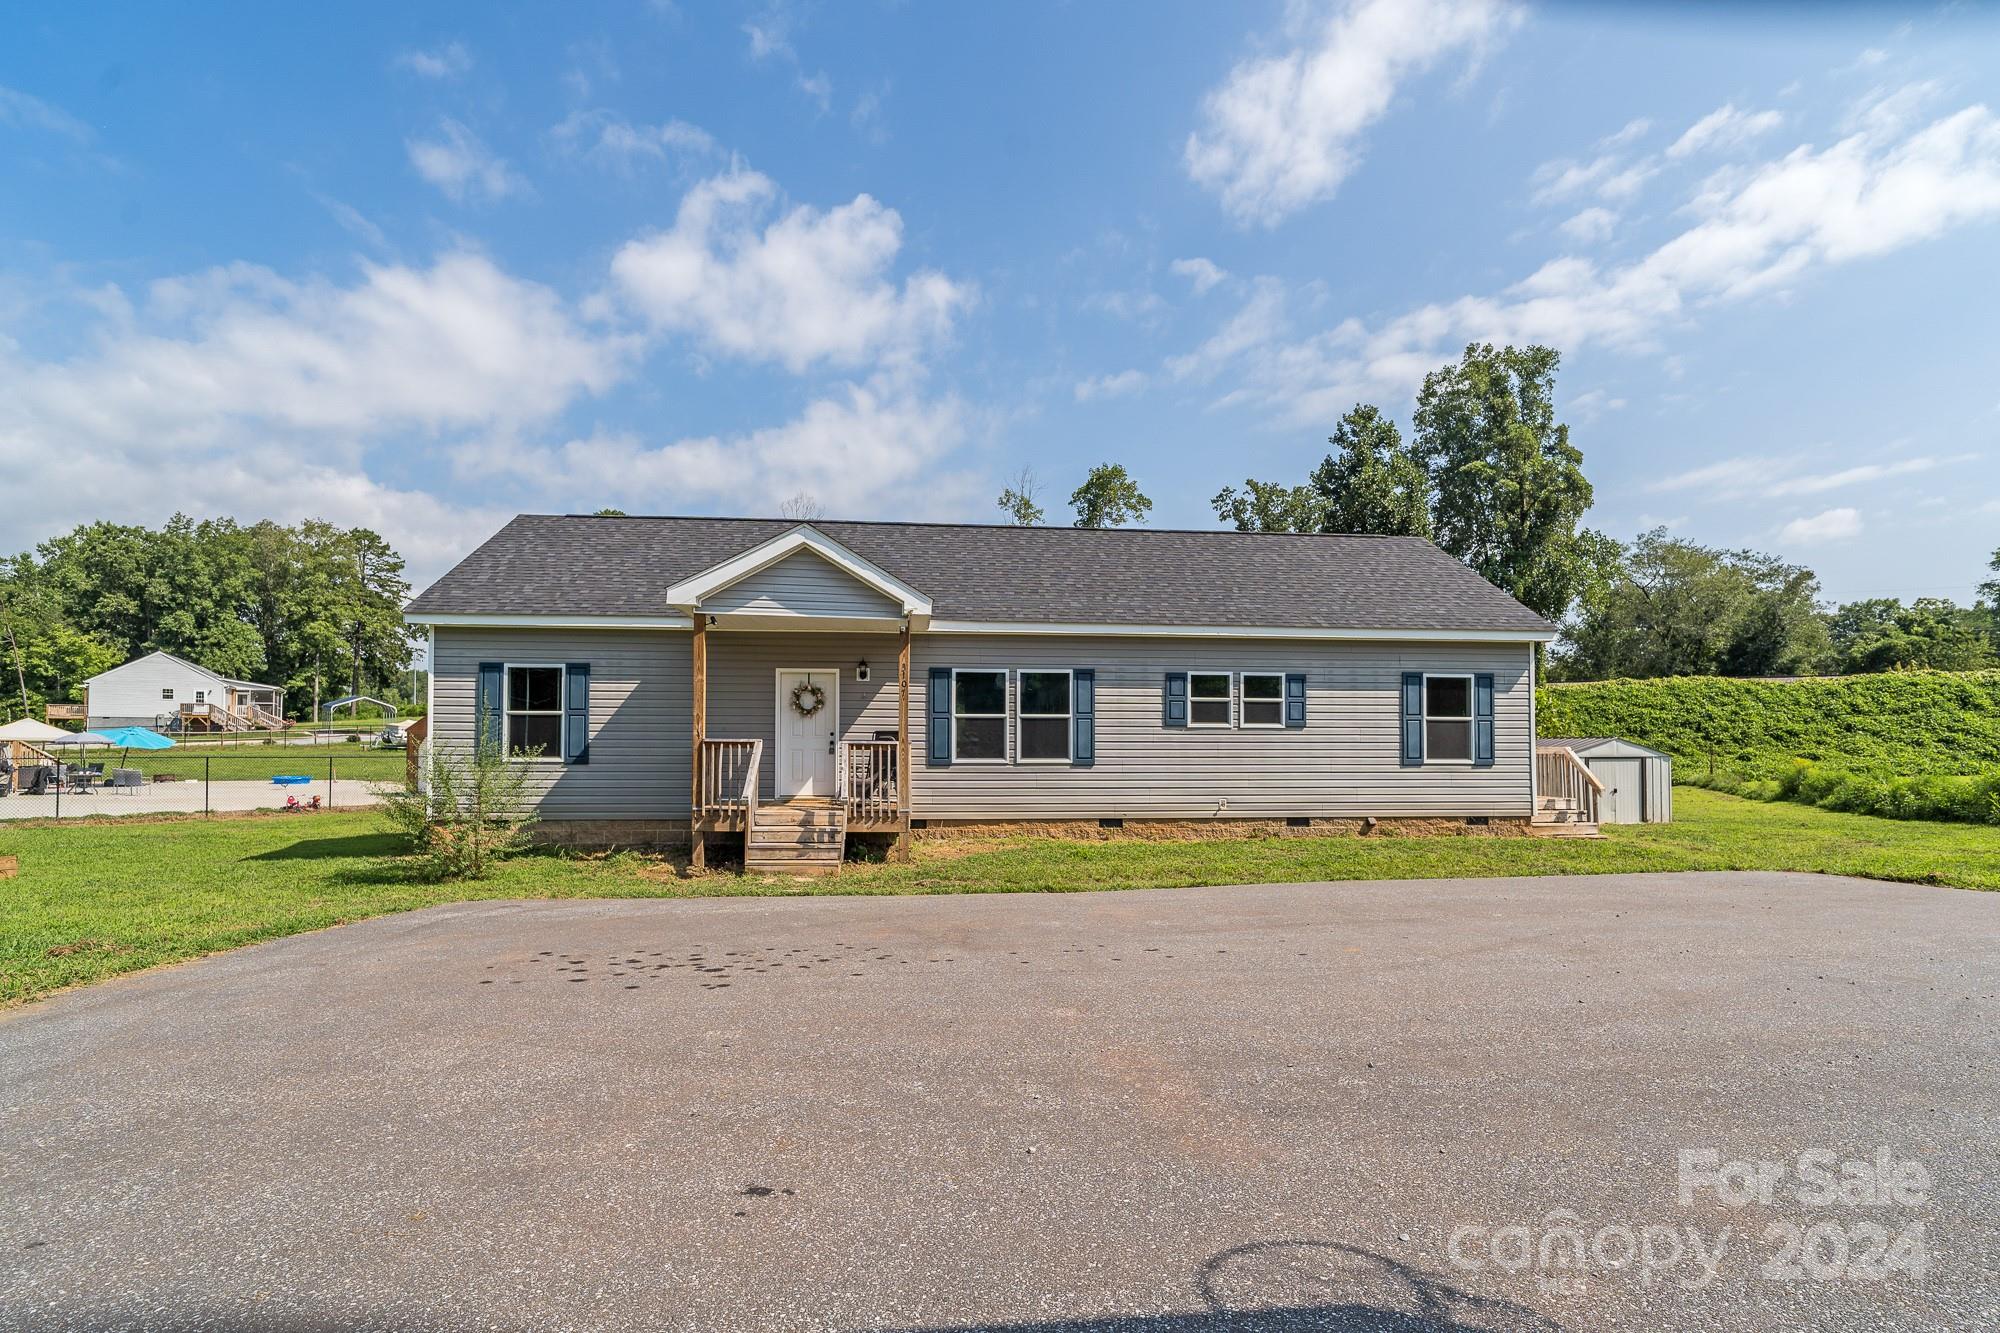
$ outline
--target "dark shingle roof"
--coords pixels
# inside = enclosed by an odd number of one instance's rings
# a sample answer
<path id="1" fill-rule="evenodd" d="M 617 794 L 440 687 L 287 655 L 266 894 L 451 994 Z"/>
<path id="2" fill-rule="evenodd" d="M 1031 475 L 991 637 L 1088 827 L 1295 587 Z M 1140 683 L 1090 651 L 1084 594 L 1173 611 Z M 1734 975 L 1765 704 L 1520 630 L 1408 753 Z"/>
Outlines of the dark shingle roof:
<path id="1" fill-rule="evenodd" d="M 934 619 L 1047 623 L 1158 624 L 1366 630 L 1400 629 L 1549 632 L 1548 623 L 1425 540 L 1399 537 L 825 521 L 811 526 L 932 598 Z M 670 615 L 666 589 L 798 525 L 783 519 L 521 515 L 410 603 L 411 614 Z"/>

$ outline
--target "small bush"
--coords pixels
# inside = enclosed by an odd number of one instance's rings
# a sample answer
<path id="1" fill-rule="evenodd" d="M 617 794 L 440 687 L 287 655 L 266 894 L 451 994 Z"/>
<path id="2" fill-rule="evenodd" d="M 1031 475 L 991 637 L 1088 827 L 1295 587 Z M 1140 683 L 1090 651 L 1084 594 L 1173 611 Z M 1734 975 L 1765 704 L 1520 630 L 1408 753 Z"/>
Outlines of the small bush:
<path id="1" fill-rule="evenodd" d="M 526 761 L 508 758 L 496 747 L 481 744 L 470 751 L 436 744 L 426 752 L 418 791 L 399 784 L 377 786 L 382 810 L 393 828 L 407 836 L 432 879 L 449 880 L 484 877 L 490 858 L 521 846 L 535 817 L 524 793 L 529 770 Z"/>

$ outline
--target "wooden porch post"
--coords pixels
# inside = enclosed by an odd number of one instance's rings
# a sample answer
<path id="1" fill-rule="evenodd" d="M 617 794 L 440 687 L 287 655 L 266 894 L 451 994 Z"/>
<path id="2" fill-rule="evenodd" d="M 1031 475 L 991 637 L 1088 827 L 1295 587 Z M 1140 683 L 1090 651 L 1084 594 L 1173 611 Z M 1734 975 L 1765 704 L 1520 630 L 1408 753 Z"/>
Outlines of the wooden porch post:
<path id="1" fill-rule="evenodd" d="M 912 771 L 910 765 L 910 705 L 912 632 L 909 619 L 905 617 L 900 630 L 898 662 L 899 696 L 898 700 L 897 785 L 900 825 L 897 838 L 896 851 L 899 860 L 908 861 L 911 857 L 911 849 Z"/>
<path id="2" fill-rule="evenodd" d="M 698 869 L 705 867 L 705 835 L 702 825 L 701 803 L 703 754 L 706 726 L 707 660 L 707 617 L 698 612 L 693 615 L 692 652 L 692 746 L 690 799 L 691 867 Z"/>

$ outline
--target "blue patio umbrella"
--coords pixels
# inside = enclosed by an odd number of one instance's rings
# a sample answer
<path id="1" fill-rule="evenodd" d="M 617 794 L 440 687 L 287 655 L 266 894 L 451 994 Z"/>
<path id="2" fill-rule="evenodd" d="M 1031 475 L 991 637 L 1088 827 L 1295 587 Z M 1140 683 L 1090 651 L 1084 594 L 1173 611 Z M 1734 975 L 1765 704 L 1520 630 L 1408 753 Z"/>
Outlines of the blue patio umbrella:
<path id="1" fill-rule="evenodd" d="M 124 747 L 119 762 L 122 767 L 131 749 L 158 750 L 174 747 L 175 742 L 169 738 L 145 727 L 133 725 L 106 729 L 100 734 L 114 744 Z"/>
<path id="2" fill-rule="evenodd" d="M 113 743 L 126 749 L 156 750 L 173 748 L 175 741 L 143 726 L 124 726 L 102 730 L 101 734 Z"/>

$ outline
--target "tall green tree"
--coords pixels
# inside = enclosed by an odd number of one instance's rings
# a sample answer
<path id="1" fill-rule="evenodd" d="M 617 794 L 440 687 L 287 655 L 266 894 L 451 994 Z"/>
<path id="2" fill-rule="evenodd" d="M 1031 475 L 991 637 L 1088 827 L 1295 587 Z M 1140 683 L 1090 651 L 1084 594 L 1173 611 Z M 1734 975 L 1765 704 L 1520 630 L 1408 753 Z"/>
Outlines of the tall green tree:
<path id="1" fill-rule="evenodd" d="M 1285 531 L 1429 536 L 1429 481 L 1422 466 L 1409 454 L 1393 421 L 1373 405 L 1358 404 L 1339 421 L 1328 441 L 1334 447 L 1303 485 L 1294 486 L 1248 479 L 1242 492 L 1227 486 L 1210 501 L 1218 517 L 1242 531 Z"/>
<path id="2" fill-rule="evenodd" d="M 1828 626 L 1845 675 L 1907 669 L 1974 670 L 1995 665 L 1986 614 L 1977 609 L 1962 608 L 1945 598 L 1919 598 L 1907 605 L 1896 599 L 1878 598 L 1843 604 L 1829 619 Z"/>
<path id="3" fill-rule="evenodd" d="M 1811 571 L 1756 552 L 1719 550 L 1671 537 L 1659 527 L 1640 535 L 1629 549 L 1596 537 L 1604 546 L 1587 561 L 1603 571 L 1589 581 L 1565 627 L 1552 674 L 1573 679 L 1639 678 L 1720 674 L 1749 676 L 1814 674 L 1831 666 L 1830 646 L 1817 604 L 1819 582 Z"/>
<path id="4" fill-rule="evenodd" d="M 1439 545 L 1544 617 L 1560 619 L 1593 579 L 1594 542 L 1585 537 L 1580 523 L 1592 500 L 1592 487 L 1583 473 L 1581 452 L 1570 440 L 1568 427 L 1556 420 L 1553 399 L 1559 353 L 1544 346 L 1494 348 L 1490 344 L 1468 346 L 1459 362 L 1428 374 L 1418 395 L 1411 451 L 1428 475 L 1432 498 L 1432 537 Z"/>
<path id="5" fill-rule="evenodd" d="M 1359 404 L 1341 419 L 1329 441 L 1336 449 L 1315 469 L 1311 484 L 1321 499 L 1320 531 L 1429 537 L 1432 532 L 1430 479 L 1420 461 L 1404 448 L 1396 423 L 1371 405 Z"/>
<path id="6" fill-rule="evenodd" d="M 1152 501 L 1141 492 L 1137 484 L 1121 464 L 1102 464 L 1091 469 L 1085 480 L 1071 495 L 1070 502 L 1076 514 L 1073 526 L 1084 528 L 1118 527 L 1133 522 L 1143 522 L 1152 507 Z"/>

